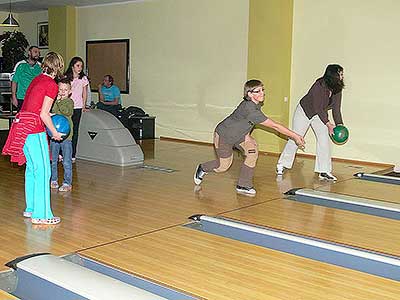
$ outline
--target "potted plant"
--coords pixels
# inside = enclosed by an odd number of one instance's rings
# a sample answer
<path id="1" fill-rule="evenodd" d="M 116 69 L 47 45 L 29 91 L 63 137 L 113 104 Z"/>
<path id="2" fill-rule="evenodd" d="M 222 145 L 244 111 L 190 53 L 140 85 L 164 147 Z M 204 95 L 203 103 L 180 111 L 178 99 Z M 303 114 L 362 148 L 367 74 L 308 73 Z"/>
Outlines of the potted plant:
<path id="1" fill-rule="evenodd" d="M 2 72 L 7 73 L 11 73 L 16 63 L 21 60 L 25 59 L 25 53 L 26 49 L 29 45 L 28 41 L 23 33 L 18 31 L 8 32 L 8 31 L 0 35 L 0 39 L 2 44 L 2 48 L 1 46 L 3 60 L 2 61 Z"/>

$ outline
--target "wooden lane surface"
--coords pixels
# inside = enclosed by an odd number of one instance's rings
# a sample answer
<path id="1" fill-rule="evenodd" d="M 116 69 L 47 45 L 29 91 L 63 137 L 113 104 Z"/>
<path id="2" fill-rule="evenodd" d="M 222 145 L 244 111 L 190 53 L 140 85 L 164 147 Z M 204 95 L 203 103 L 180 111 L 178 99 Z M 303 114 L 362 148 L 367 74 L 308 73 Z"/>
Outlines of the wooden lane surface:
<path id="1" fill-rule="evenodd" d="M 398 235 L 400 231 L 400 222 L 396 220 L 388 219 L 365 214 L 342 210 L 282 199 L 278 199 L 238 210 L 228 213 L 222 214 L 222 216 L 260 225 L 279 229 L 304 235 L 372 250 L 382 252 L 393 255 L 400 256 L 400 245 Z"/>
<path id="2" fill-rule="evenodd" d="M 395 281 L 339 267 L 233 240 L 182 227 L 175 227 L 113 244 L 98 247 L 80 252 L 85 256 L 105 262 L 124 270 L 207 299 L 220 300 L 289 300 L 293 299 L 322 300 L 350 299 L 355 300 L 375 299 L 379 300 L 390 299 L 397 300 L 400 293 L 400 283 Z"/>
<path id="3" fill-rule="evenodd" d="M 56 226 L 34 226 L 21 216 L 25 207 L 24 194 L 24 169 L 12 166 L 4 156 L 0 156 L 0 214 L 1 218 L 0 235 L 0 270 L 6 269 L 3 264 L 19 256 L 39 252 L 50 252 L 56 255 L 60 255 L 161 229 L 186 222 L 189 216 L 198 213 L 216 214 L 272 199 L 281 195 L 275 185 L 263 186 L 264 193 L 254 198 L 237 195 L 234 186 L 240 165 L 238 160 L 234 165 L 231 173 L 224 174 L 214 181 L 210 175 L 206 187 L 200 192 L 194 192 L 193 173 L 196 163 L 192 161 L 197 154 L 201 155 L 204 147 L 167 142 L 160 146 L 157 142 L 154 149 L 147 149 L 146 153 L 153 152 L 153 158 L 146 159 L 146 164 L 175 169 L 177 172 L 169 173 L 137 168 L 122 168 L 80 161 L 73 165 L 73 191 L 65 193 L 52 192 L 52 204 L 54 215 L 62 217 L 62 222 Z M 209 150 L 210 157 L 214 154 Z"/>
<path id="4" fill-rule="evenodd" d="M 366 198 L 383 201 L 385 202 L 400 203 L 400 185 L 389 184 L 370 181 L 353 178 L 353 179 L 337 183 L 333 185 L 326 186 L 322 186 L 318 188 L 319 190 L 337 193 L 347 195 Z"/>
<path id="5" fill-rule="evenodd" d="M 0 291 L 0 300 L 18 300 L 18 298 L 14 297 L 14 296 L 7 293 L 1 290 Z"/>
<path id="6" fill-rule="evenodd" d="M 73 165 L 73 191 L 65 193 L 52 192 L 52 205 L 54 214 L 62 218 L 61 224 L 56 226 L 33 226 L 21 216 L 25 207 L 24 194 L 24 169 L 10 165 L 8 157 L 0 156 L 0 270 L 5 269 L 3 264 L 19 256 L 37 252 L 51 252 L 57 256 L 139 235 L 186 222 L 188 216 L 199 213 L 214 215 L 268 201 L 281 197 L 281 193 L 293 187 L 304 185 L 308 187 L 318 187 L 326 183 L 318 181 L 312 171 L 314 160 L 303 158 L 297 160 L 292 171 L 285 175 L 282 181 L 276 181 L 275 168 L 277 157 L 261 155 L 259 160 L 255 176 L 255 183 L 258 193 L 254 198 L 238 195 L 234 189 L 242 159 L 235 154 L 235 160 L 230 170 L 223 174 L 207 175 L 200 190 L 194 190 L 193 173 L 197 163 L 215 158 L 213 147 L 158 140 L 142 144 L 145 154 L 145 164 L 173 169 L 177 172 L 170 173 L 136 168 L 123 168 L 81 161 Z M 350 179 L 355 169 L 344 163 L 338 163 L 334 165 L 340 179 Z M 377 171 L 376 167 L 357 166 L 357 171 L 370 172 Z M 63 174 L 60 165 L 59 174 Z"/>

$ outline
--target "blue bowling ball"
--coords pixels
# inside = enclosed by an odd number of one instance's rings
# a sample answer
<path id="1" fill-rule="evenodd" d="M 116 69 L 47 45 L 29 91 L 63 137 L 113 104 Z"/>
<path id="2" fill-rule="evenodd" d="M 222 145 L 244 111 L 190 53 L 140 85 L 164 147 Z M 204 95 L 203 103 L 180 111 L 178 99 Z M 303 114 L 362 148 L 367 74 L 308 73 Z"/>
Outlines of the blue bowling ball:
<path id="1" fill-rule="evenodd" d="M 51 116 L 52 121 L 55 127 L 58 132 L 63 134 L 63 140 L 67 138 L 70 133 L 71 130 L 70 125 L 67 118 L 65 116 L 58 114 L 54 114 L 56 115 Z M 52 136 L 52 135 L 49 129 L 47 128 L 46 127 L 47 133 L 51 138 Z"/>

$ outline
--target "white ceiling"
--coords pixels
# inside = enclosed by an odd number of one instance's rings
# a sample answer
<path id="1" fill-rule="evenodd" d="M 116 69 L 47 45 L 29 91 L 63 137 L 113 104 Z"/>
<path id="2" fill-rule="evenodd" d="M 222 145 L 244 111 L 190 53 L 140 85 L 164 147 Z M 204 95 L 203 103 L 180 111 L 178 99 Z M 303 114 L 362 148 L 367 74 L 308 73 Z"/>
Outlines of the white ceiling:
<path id="1" fill-rule="evenodd" d="M 132 2 L 144 1 L 142 0 L 88 0 L 11 0 L 11 11 L 14 13 L 40 11 L 46 10 L 50 7 L 59 6 L 64 6 L 68 5 L 77 7 L 82 6 L 108 5 L 119 3 Z M 0 11 L 9 11 L 10 4 L 10 0 L 0 0 Z"/>

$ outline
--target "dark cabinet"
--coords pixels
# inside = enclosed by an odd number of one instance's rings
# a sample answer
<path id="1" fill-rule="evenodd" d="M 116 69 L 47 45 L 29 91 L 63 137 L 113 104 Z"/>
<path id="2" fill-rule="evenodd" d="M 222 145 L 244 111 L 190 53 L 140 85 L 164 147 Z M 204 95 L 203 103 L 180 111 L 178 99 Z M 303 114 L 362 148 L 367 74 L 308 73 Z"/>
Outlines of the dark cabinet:
<path id="1" fill-rule="evenodd" d="M 135 140 L 148 139 L 154 139 L 155 137 L 155 118 L 157 117 L 151 116 L 132 116 L 131 115 L 130 120 L 128 124 L 124 124 L 131 133 Z"/>

